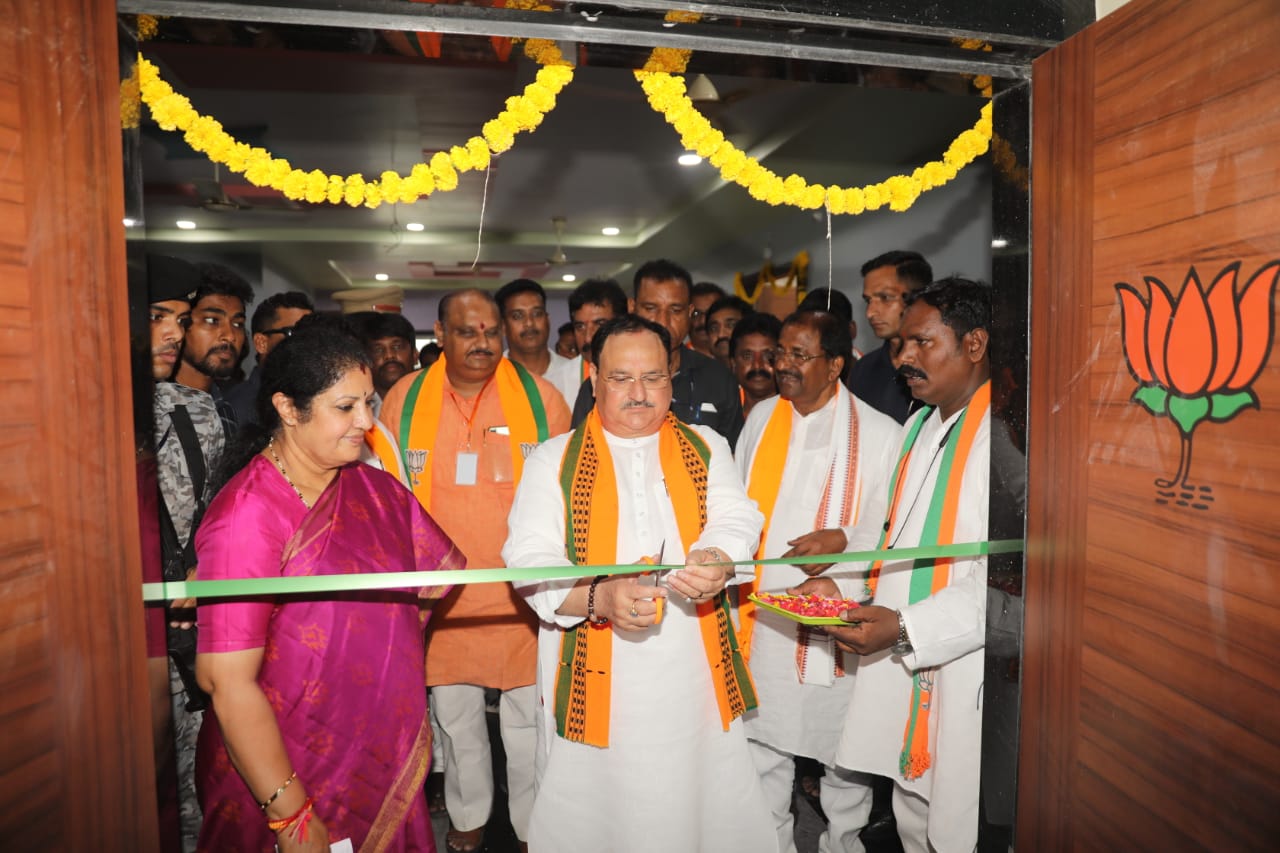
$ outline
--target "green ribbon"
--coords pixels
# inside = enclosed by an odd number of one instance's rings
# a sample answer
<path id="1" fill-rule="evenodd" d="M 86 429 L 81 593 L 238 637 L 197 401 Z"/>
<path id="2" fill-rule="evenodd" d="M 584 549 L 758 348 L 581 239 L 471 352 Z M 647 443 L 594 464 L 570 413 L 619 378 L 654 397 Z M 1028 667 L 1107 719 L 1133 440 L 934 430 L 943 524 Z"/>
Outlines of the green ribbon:
<path id="1" fill-rule="evenodd" d="M 554 580 L 683 568 L 683 563 L 640 567 L 636 564 L 477 569 L 274 577 L 178 582 L 143 583 L 142 588 L 143 601 L 151 602 L 188 598 L 209 599 L 269 595 L 284 595 L 461 585 L 473 583 Z M 733 561 L 731 565 L 770 565 L 865 562 L 883 559 L 896 561 L 1022 552 L 1024 543 L 1021 539 L 1000 540 L 804 556 L 798 557 Z"/>

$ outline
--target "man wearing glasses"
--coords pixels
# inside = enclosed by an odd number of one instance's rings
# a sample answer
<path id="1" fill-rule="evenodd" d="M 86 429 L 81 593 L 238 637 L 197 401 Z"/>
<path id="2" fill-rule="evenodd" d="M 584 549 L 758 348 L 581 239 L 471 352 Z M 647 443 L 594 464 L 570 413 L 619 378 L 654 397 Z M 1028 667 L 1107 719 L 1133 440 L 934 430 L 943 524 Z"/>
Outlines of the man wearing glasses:
<path id="1" fill-rule="evenodd" d="M 853 363 L 847 384 L 854 395 L 903 424 L 913 407 L 913 398 L 905 383 L 898 375 L 892 359 L 894 342 L 898 335 L 905 307 L 904 298 L 908 293 L 926 287 L 932 280 L 932 269 L 921 255 L 912 251 L 894 250 L 865 262 L 861 270 L 864 282 L 863 294 L 868 322 L 873 332 L 885 344 Z"/>
<path id="2" fill-rule="evenodd" d="M 261 378 L 261 368 L 271 350 L 289 335 L 298 320 L 314 312 L 314 306 L 306 293 L 295 291 L 288 291 L 275 294 L 267 298 L 255 309 L 250 326 L 252 341 L 256 356 L 256 363 L 248 378 L 229 392 L 227 398 L 234 411 L 239 428 L 258 423 L 256 400 Z"/>
<path id="3" fill-rule="evenodd" d="M 861 528 L 882 524 L 899 428 L 893 420 L 855 397 L 841 385 L 840 376 L 852 357 L 848 322 L 825 311 L 799 311 L 785 320 L 776 348 L 766 352 L 780 394 L 754 405 L 744 427 L 735 458 L 747 490 L 765 515 L 765 532 L 757 556 L 763 559 L 841 553 Z M 797 755 L 820 761 L 826 769 L 820 784 L 820 802 L 830 824 L 820 850 L 860 851 L 859 832 L 868 822 L 873 797 L 865 777 L 835 767 L 835 754 L 854 681 L 829 635 L 753 606 L 744 595 L 739 598 L 742 643 L 756 681 L 760 708 L 746 717 L 747 734 L 782 852 L 796 850 L 791 805 Z M 799 585 L 812 575 L 852 577 L 854 565 L 760 565 L 748 589 L 780 594 Z"/>
<path id="4" fill-rule="evenodd" d="M 738 650 L 724 587 L 734 581 L 733 560 L 749 559 L 762 522 L 735 472 L 727 442 L 708 427 L 686 425 L 672 415 L 668 332 L 662 325 L 627 315 L 603 326 L 592 341 L 595 406 L 575 432 L 551 439 L 530 456 L 511 511 L 503 558 L 508 565 L 523 567 L 647 563 L 680 565 L 662 575 L 633 573 L 513 583 L 539 616 L 538 655 L 540 701 L 538 783 L 528 831 L 531 851 L 605 850 L 620 853 L 703 850 L 760 853 L 777 851 L 739 717 L 755 705 L 752 683 Z"/>

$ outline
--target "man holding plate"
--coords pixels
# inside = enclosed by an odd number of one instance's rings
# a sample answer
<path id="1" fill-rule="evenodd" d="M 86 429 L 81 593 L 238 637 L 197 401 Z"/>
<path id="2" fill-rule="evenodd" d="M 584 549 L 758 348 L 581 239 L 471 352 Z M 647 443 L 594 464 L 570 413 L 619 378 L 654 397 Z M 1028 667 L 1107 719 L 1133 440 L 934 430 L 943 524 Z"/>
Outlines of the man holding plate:
<path id="1" fill-rule="evenodd" d="M 529 831 L 529 850 L 540 853 L 575 850 L 642 851 L 777 851 L 739 717 L 755 705 L 754 687 L 738 648 L 724 587 L 735 580 L 731 561 L 749 559 L 762 521 L 736 475 L 727 441 L 707 427 L 685 425 L 670 413 L 669 333 L 660 325 L 628 314 L 601 327 L 591 343 L 595 407 L 574 433 L 553 438 L 529 456 L 511 511 L 503 561 L 517 567 L 678 562 L 680 568 L 655 574 L 627 573 L 513 584 L 538 614 L 539 763 L 538 784 Z"/>
<path id="2" fill-rule="evenodd" d="M 777 347 L 769 354 L 780 396 L 761 401 L 751 411 L 739 441 L 736 459 L 745 484 L 767 519 L 758 557 L 771 558 L 840 553 L 868 526 L 880 529 L 899 429 L 898 424 L 848 392 L 839 379 L 853 355 L 848 323 L 825 311 L 799 311 L 784 322 Z M 828 634 L 756 606 L 744 596 L 739 602 L 743 644 L 758 684 L 760 708 L 746 717 L 747 733 L 782 851 L 795 851 L 791 810 L 795 756 L 814 758 L 826 767 L 820 790 L 820 802 L 829 822 L 820 850 L 862 851 L 858 835 L 867 822 L 872 800 L 866 778 L 835 768 L 835 752 L 854 682 Z M 817 574 L 843 582 L 842 597 L 861 597 L 862 579 L 851 565 L 761 565 L 745 590 L 780 593 Z"/>
<path id="3" fill-rule="evenodd" d="M 893 809 L 906 853 L 969 853 L 977 843 L 983 695 L 987 557 L 946 559 L 886 560 L 873 563 L 866 583 L 873 602 L 844 615 L 850 626 L 827 628 L 843 648 L 860 655 L 855 685 L 836 759 L 840 766 L 894 778 Z M 988 534 L 990 432 L 989 331 L 991 308 L 989 287 L 976 282 L 950 277 L 908 294 L 901 327 L 902 343 L 900 372 L 916 398 L 927 405 L 905 424 L 886 517 L 878 538 L 884 549 L 986 541 Z M 821 593 L 821 581 L 811 581 L 803 591 Z"/>

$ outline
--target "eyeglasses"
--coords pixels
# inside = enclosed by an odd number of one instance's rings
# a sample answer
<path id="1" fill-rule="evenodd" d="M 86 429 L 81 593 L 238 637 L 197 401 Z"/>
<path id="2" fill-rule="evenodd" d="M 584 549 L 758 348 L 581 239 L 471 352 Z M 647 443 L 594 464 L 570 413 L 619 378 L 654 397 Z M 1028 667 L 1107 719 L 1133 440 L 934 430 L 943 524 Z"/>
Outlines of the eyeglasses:
<path id="1" fill-rule="evenodd" d="M 261 334 L 268 335 L 273 335 L 278 334 L 286 338 L 290 337 L 294 331 L 294 327 L 290 326 L 291 327 L 284 327 L 273 329 L 264 330 Z"/>
<path id="2" fill-rule="evenodd" d="M 733 355 L 733 359 L 740 364 L 748 364 L 753 363 L 758 359 L 763 361 L 768 364 L 773 364 L 772 350 L 751 351 L 749 350 L 739 350 Z"/>
<path id="3" fill-rule="evenodd" d="M 670 374 L 662 373 L 648 373 L 638 377 L 624 374 L 612 374 L 602 377 L 607 384 L 616 390 L 629 390 L 638 379 L 641 384 L 645 389 L 654 390 L 667 388 L 670 384 Z"/>
<path id="4" fill-rule="evenodd" d="M 769 365 L 774 365 L 783 360 L 788 359 L 800 365 L 804 365 L 813 360 L 819 358 L 827 357 L 825 353 L 813 354 L 808 354 L 798 351 L 775 348 L 764 353 L 766 361 Z"/>

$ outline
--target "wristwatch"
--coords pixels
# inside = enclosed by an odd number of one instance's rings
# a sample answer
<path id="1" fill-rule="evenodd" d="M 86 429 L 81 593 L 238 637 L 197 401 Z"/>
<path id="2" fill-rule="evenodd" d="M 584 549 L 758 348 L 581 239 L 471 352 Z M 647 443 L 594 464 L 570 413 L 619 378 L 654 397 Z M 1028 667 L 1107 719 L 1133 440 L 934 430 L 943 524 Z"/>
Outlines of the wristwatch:
<path id="1" fill-rule="evenodd" d="M 891 647 L 891 651 L 894 655 L 903 656 L 912 653 L 913 647 L 908 636 L 905 620 L 901 610 L 895 611 L 898 622 L 898 635 L 897 642 Z"/>

